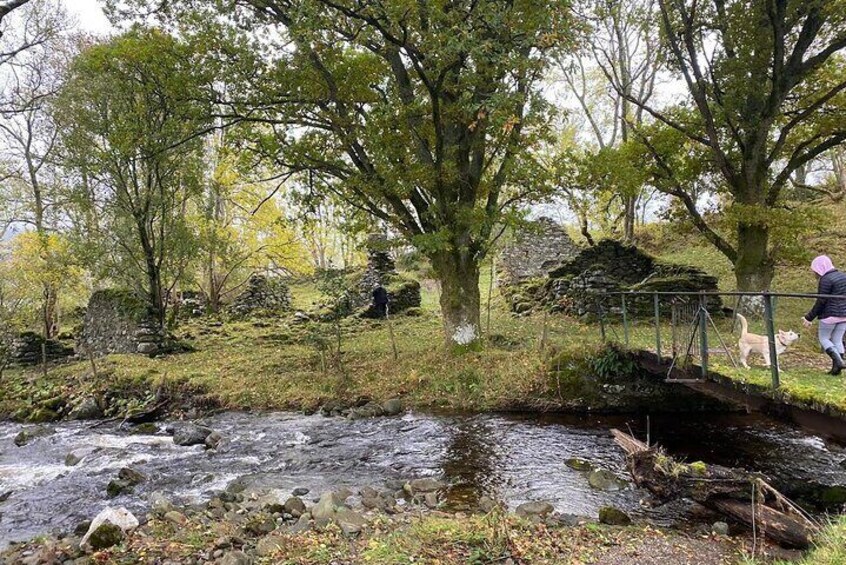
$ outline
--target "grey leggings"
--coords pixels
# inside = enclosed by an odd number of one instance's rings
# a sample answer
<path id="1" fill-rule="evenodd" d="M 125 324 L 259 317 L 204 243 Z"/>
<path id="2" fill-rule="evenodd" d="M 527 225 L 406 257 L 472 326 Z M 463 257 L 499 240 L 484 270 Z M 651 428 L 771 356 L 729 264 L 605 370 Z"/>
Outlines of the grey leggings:
<path id="1" fill-rule="evenodd" d="M 831 324 L 819 322 L 818 335 L 820 344 L 823 350 L 826 350 L 833 347 L 838 353 L 844 354 L 844 346 L 843 339 L 846 332 L 846 322 Z"/>

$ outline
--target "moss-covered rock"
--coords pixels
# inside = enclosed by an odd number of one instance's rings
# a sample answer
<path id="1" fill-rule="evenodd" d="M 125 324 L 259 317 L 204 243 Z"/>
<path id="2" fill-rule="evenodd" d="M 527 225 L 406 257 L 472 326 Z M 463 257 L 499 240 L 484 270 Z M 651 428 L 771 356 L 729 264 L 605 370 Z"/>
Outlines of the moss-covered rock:
<path id="1" fill-rule="evenodd" d="M 100 525 L 97 529 L 93 531 L 88 539 L 88 542 L 94 550 L 98 551 L 112 547 L 121 543 L 124 538 L 124 534 L 120 527 L 111 523 L 107 522 Z"/>
<path id="2" fill-rule="evenodd" d="M 626 513 L 619 509 L 611 506 L 606 506 L 599 509 L 599 519 L 600 523 L 608 525 L 623 526 L 631 524 L 632 520 Z"/>

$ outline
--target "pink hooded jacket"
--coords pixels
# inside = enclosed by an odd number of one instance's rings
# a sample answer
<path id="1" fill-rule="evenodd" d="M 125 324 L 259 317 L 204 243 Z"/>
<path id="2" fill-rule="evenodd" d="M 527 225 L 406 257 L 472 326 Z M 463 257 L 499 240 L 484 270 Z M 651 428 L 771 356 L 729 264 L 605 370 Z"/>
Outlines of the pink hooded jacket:
<path id="1" fill-rule="evenodd" d="M 830 271 L 835 269 L 832 261 L 827 255 L 822 255 L 817 257 L 812 261 L 811 266 L 811 270 L 815 273 L 821 277 Z"/>

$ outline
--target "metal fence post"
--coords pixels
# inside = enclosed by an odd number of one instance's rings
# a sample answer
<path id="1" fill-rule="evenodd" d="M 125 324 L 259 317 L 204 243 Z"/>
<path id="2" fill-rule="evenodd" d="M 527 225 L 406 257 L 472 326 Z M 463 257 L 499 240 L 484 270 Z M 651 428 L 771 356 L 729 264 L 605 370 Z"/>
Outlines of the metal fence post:
<path id="1" fill-rule="evenodd" d="M 708 314 L 707 309 L 707 297 L 703 292 L 700 296 L 700 304 L 698 316 L 699 322 L 700 344 L 701 370 L 703 378 L 707 378 L 708 372 L 709 357 L 708 344 L 708 338 L 707 334 L 708 328 L 708 322 L 707 318 Z"/>
<path id="2" fill-rule="evenodd" d="M 774 318 L 772 298 L 769 292 L 764 292 L 762 296 L 764 304 L 764 310 L 769 349 L 770 361 L 770 365 L 772 376 L 772 384 L 774 390 L 780 388 L 780 379 L 777 355 Z"/>
<path id="3" fill-rule="evenodd" d="M 660 309 L 659 296 L 656 292 L 653 295 L 655 323 L 656 339 L 656 352 L 659 359 L 660 359 L 662 355 L 661 348 L 661 340 L 660 317 Z"/>
<path id="4" fill-rule="evenodd" d="M 628 323 L 627 308 L 626 297 L 624 293 L 622 296 L 622 315 L 623 321 L 624 339 L 625 345 L 628 349 L 629 343 L 629 332 Z"/>

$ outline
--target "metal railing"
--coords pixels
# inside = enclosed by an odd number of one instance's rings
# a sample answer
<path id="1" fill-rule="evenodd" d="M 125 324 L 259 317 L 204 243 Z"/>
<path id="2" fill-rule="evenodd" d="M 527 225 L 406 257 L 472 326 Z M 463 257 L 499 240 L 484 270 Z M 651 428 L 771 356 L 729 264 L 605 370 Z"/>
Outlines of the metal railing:
<path id="1" fill-rule="evenodd" d="M 781 383 L 777 349 L 776 314 L 777 305 L 789 299 L 813 301 L 820 298 L 846 300 L 846 296 L 805 293 L 752 292 L 630 291 L 605 292 L 597 296 L 596 309 L 602 341 L 617 341 L 631 349 L 653 349 L 659 358 L 664 358 L 669 344 L 672 368 L 684 363 L 692 364 L 692 359 L 698 358 L 700 374 L 704 378 L 708 376 L 712 345 L 716 342 L 733 364 L 737 364 L 713 314 L 719 312 L 718 320 L 731 320 L 730 333 L 736 326 L 736 314 L 762 319 L 768 343 L 772 388 L 778 389 Z M 723 303 L 722 298 L 735 298 L 734 307 L 728 307 Z"/>

